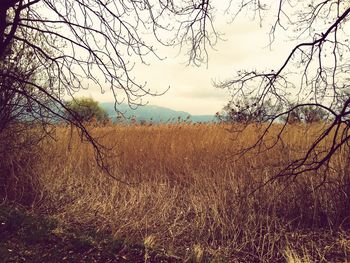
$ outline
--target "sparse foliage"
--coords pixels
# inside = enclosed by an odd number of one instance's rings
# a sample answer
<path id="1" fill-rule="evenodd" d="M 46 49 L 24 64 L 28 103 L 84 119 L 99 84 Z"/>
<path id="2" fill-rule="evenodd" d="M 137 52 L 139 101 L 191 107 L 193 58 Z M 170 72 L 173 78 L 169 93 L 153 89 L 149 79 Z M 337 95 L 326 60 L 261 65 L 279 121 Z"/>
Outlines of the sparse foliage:
<path id="1" fill-rule="evenodd" d="M 248 98 L 244 98 L 244 99 L 236 101 L 230 101 L 223 109 L 221 113 L 217 114 L 217 118 L 221 121 L 227 123 L 244 123 L 249 124 L 247 123 L 257 122 L 261 123 L 270 120 L 274 113 L 275 107 L 280 107 L 279 105 L 275 105 L 270 101 L 267 103 L 260 105 L 256 104 L 254 100 L 248 100 Z"/>
<path id="2" fill-rule="evenodd" d="M 307 106 L 305 107 L 297 108 L 285 116 L 282 116 L 282 120 L 289 123 L 305 123 L 324 122 L 331 121 L 327 112 L 327 111 L 321 108 L 316 107 L 312 106 Z M 290 106 L 295 108 L 295 105 Z"/>
<path id="3" fill-rule="evenodd" d="M 27 81 L 39 81 L 44 82 L 44 78 L 40 73 L 39 61 L 33 58 L 33 53 L 27 50 L 23 44 L 15 42 L 12 44 L 10 52 L 8 52 L 4 58 L 0 60 L 0 133 L 10 125 L 19 122 L 26 123 L 35 121 L 39 121 L 43 124 L 47 123 L 51 116 L 46 107 L 39 107 L 43 105 L 49 106 L 46 96 L 41 96 L 42 94 L 36 92 L 31 86 L 27 84 Z M 27 38 L 35 41 L 39 41 L 34 34 L 34 36 L 27 36 Z M 26 32 L 25 33 L 30 34 L 30 32 Z"/>

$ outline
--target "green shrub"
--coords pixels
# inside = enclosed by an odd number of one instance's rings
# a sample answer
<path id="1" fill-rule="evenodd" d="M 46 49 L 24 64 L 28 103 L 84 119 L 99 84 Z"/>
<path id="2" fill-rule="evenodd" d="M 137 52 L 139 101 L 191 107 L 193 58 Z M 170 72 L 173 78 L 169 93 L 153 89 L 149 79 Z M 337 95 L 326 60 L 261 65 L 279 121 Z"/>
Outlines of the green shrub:
<path id="1" fill-rule="evenodd" d="M 72 112 L 66 111 L 66 115 L 68 119 L 73 120 L 71 121 L 77 120 L 81 122 L 90 122 L 94 120 L 95 120 L 100 123 L 103 123 L 108 122 L 109 118 L 107 113 L 104 109 L 100 107 L 97 101 L 95 101 L 91 98 L 80 98 L 67 102 L 66 104 L 67 108 Z"/>

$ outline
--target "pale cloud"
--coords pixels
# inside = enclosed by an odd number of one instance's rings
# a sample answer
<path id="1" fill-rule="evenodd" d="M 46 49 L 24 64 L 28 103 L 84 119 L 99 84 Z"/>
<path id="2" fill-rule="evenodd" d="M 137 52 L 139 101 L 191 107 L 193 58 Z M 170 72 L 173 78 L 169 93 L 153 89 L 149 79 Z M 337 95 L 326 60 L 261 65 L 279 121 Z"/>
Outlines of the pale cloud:
<path id="1" fill-rule="evenodd" d="M 166 60 L 160 61 L 154 58 L 146 58 L 150 65 L 136 64 L 132 73 L 139 82 L 147 82 L 147 86 L 153 92 L 162 92 L 170 88 L 164 95 L 154 97 L 148 96 L 142 101 L 151 104 L 168 107 L 177 110 L 187 111 L 192 114 L 214 114 L 222 108 L 229 100 L 229 95 L 227 91 L 217 89 L 212 86 L 213 80 L 219 81 L 228 79 L 234 75 L 236 70 L 243 69 L 271 69 L 281 64 L 287 55 L 291 46 L 291 42 L 286 41 L 287 36 L 283 37 L 281 41 L 275 43 L 271 50 L 268 46 L 268 25 L 261 28 L 258 22 L 250 20 L 249 18 L 241 17 L 238 21 L 228 25 L 224 19 L 217 21 L 220 26 L 219 31 L 223 33 L 226 40 L 220 42 L 215 46 L 215 50 L 209 50 L 209 61 L 208 66 L 196 67 L 186 65 L 186 56 L 183 54 L 178 55 L 178 50 L 174 48 L 160 48 L 159 53 L 161 57 L 167 57 Z M 90 89 L 86 91 L 80 93 L 85 96 L 90 96 L 100 101 L 112 101 L 113 98 L 107 87 L 106 94 L 101 94 L 99 90 Z"/>
<path id="2" fill-rule="evenodd" d="M 194 88 L 185 89 L 187 90 L 177 92 L 179 96 L 180 97 L 185 98 L 189 98 L 203 100 L 208 100 L 206 99 L 215 100 L 219 100 L 219 101 L 223 100 L 227 100 L 228 93 L 226 90 L 220 89 L 209 88 L 207 87 L 203 88 L 197 87 L 192 87 Z"/>

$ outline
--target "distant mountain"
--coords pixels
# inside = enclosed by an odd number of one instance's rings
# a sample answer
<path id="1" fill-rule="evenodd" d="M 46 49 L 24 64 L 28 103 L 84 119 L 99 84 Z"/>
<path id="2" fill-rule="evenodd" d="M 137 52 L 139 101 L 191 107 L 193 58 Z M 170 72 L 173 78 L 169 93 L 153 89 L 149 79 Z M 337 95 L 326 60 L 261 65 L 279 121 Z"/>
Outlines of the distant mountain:
<path id="1" fill-rule="evenodd" d="M 122 112 L 125 118 L 130 120 L 131 116 L 135 116 L 137 122 L 144 121 L 151 121 L 156 123 L 163 122 L 176 122 L 179 118 L 182 120 L 186 120 L 194 122 L 216 122 L 214 115 L 192 115 L 187 112 L 181 111 L 176 111 L 168 108 L 150 105 L 141 106 L 134 110 L 130 109 L 127 104 L 122 104 L 117 107 L 120 112 Z M 114 108 L 114 103 L 110 102 L 111 103 L 100 103 L 101 107 L 106 110 L 111 119 L 116 120 L 117 114 Z"/>

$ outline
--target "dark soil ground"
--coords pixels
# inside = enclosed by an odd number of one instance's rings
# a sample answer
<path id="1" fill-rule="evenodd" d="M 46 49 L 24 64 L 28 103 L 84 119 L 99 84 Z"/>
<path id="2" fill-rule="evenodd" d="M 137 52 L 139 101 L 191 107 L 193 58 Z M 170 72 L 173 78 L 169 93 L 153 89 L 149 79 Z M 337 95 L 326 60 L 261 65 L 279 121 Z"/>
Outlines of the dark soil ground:
<path id="1" fill-rule="evenodd" d="M 165 254 L 164 251 L 147 249 L 142 243 L 138 244 L 131 244 L 125 241 L 114 239 L 107 233 L 97 233 L 93 231 L 84 230 L 60 229 L 55 221 L 40 216 L 27 213 L 17 209 L 11 209 L 0 206 L 0 262 L 95 262 L 181 262 L 179 259 Z"/>
<path id="2" fill-rule="evenodd" d="M 22 209 L 0 206 L 0 262 L 31 262 L 36 263 L 45 262 L 70 262 L 74 263 L 85 262 L 121 262 L 139 263 L 178 262 L 196 262 L 192 259 L 184 260 L 168 254 L 164 250 L 146 248 L 143 243 L 133 243 L 120 239 L 114 239 L 110 233 L 99 233 L 94 230 L 77 226 L 73 229 L 63 228 L 56 221 L 44 216 L 32 214 Z M 307 251 L 308 257 L 306 262 L 350 262 L 350 232 L 307 231 L 303 232 L 294 232 L 286 235 L 283 243 L 288 243 L 290 247 L 300 255 Z M 262 262 L 258 259 L 249 253 L 240 255 L 237 253 L 235 260 L 206 258 L 203 262 Z M 273 262 L 285 262 L 287 258 L 283 256 Z M 270 258 L 262 261 L 271 262 Z"/>

